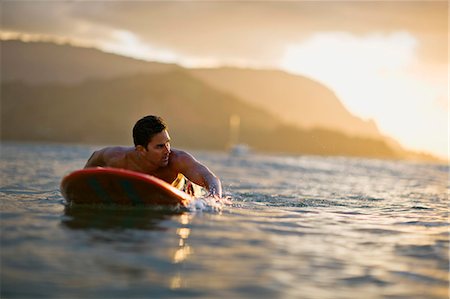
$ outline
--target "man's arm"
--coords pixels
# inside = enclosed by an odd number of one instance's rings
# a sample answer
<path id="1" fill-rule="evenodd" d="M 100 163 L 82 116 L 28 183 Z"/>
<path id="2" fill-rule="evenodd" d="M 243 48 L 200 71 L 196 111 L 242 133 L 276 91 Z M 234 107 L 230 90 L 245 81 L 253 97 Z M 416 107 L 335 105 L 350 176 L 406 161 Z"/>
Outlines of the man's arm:
<path id="1" fill-rule="evenodd" d="M 222 198 L 222 189 L 221 182 L 217 176 L 213 173 L 205 166 L 199 162 L 191 155 L 185 152 L 180 151 L 178 159 L 179 167 L 182 174 L 186 176 L 190 181 L 207 189 L 210 197 L 211 196 Z"/>

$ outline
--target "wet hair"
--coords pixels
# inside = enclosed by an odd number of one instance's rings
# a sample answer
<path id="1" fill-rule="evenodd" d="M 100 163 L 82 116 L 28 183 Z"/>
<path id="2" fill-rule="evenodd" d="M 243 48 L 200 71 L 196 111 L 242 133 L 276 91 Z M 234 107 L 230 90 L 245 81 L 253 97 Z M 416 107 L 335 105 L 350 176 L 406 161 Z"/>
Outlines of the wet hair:
<path id="1" fill-rule="evenodd" d="M 157 116 L 150 115 L 144 117 L 137 121 L 133 128 L 133 137 L 134 145 L 136 146 L 140 145 L 146 148 L 148 144 L 151 140 L 153 136 L 168 128 L 166 124 L 162 118 Z"/>

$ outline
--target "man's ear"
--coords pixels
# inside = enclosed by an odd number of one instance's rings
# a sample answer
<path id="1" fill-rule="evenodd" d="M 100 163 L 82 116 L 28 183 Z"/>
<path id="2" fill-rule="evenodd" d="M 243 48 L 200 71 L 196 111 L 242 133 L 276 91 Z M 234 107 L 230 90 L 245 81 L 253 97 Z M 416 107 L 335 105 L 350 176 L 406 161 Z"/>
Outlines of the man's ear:
<path id="1" fill-rule="evenodd" d="M 141 145 L 137 145 L 135 148 L 137 152 L 141 153 L 146 151 L 146 148 Z"/>

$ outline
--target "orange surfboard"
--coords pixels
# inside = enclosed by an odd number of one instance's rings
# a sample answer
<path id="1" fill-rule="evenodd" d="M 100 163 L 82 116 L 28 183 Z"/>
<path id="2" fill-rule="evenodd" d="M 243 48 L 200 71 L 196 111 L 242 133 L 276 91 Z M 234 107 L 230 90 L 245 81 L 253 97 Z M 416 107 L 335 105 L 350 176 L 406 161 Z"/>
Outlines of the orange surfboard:
<path id="1" fill-rule="evenodd" d="M 78 170 L 71 173 L 63 178 L 60 188 L 62 194 L 68 203 L 83 204 L 106 204 L 129 205 L 176 205 L 187 206 L 193 198 L 191 195 L 179 190 L 166 182 L 160 179 L 150 175 L 122 169 L 97 167 Z"/>

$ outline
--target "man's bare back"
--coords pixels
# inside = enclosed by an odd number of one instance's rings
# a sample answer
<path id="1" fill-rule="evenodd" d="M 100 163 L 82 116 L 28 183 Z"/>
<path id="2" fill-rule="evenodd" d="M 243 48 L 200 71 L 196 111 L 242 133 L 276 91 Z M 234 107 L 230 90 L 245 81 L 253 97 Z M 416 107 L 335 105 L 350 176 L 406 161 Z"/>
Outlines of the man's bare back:
<path id="1" fill-rule="evenodd" d="M 198 161 L 190 154 L 181 150 L 171 149 L 170 144 L 170 137 L 167 130 L 163 129 L 162 131 L 152 134 L 149 142 L 135 145 L 135 147 L 107 147 L 94 152 L 86 164 L 84 168 L 95 167 L 109 167 L 126 169 L 152 175 L 157 177 L 171 184 L 177 177 L 179 173 L 183 174 L 187 179 L 207 189 L 211 196 L 222 196 L 221 182 L 209 169 Z M 135 127 L 140 123 L 138 122 Z"/>

